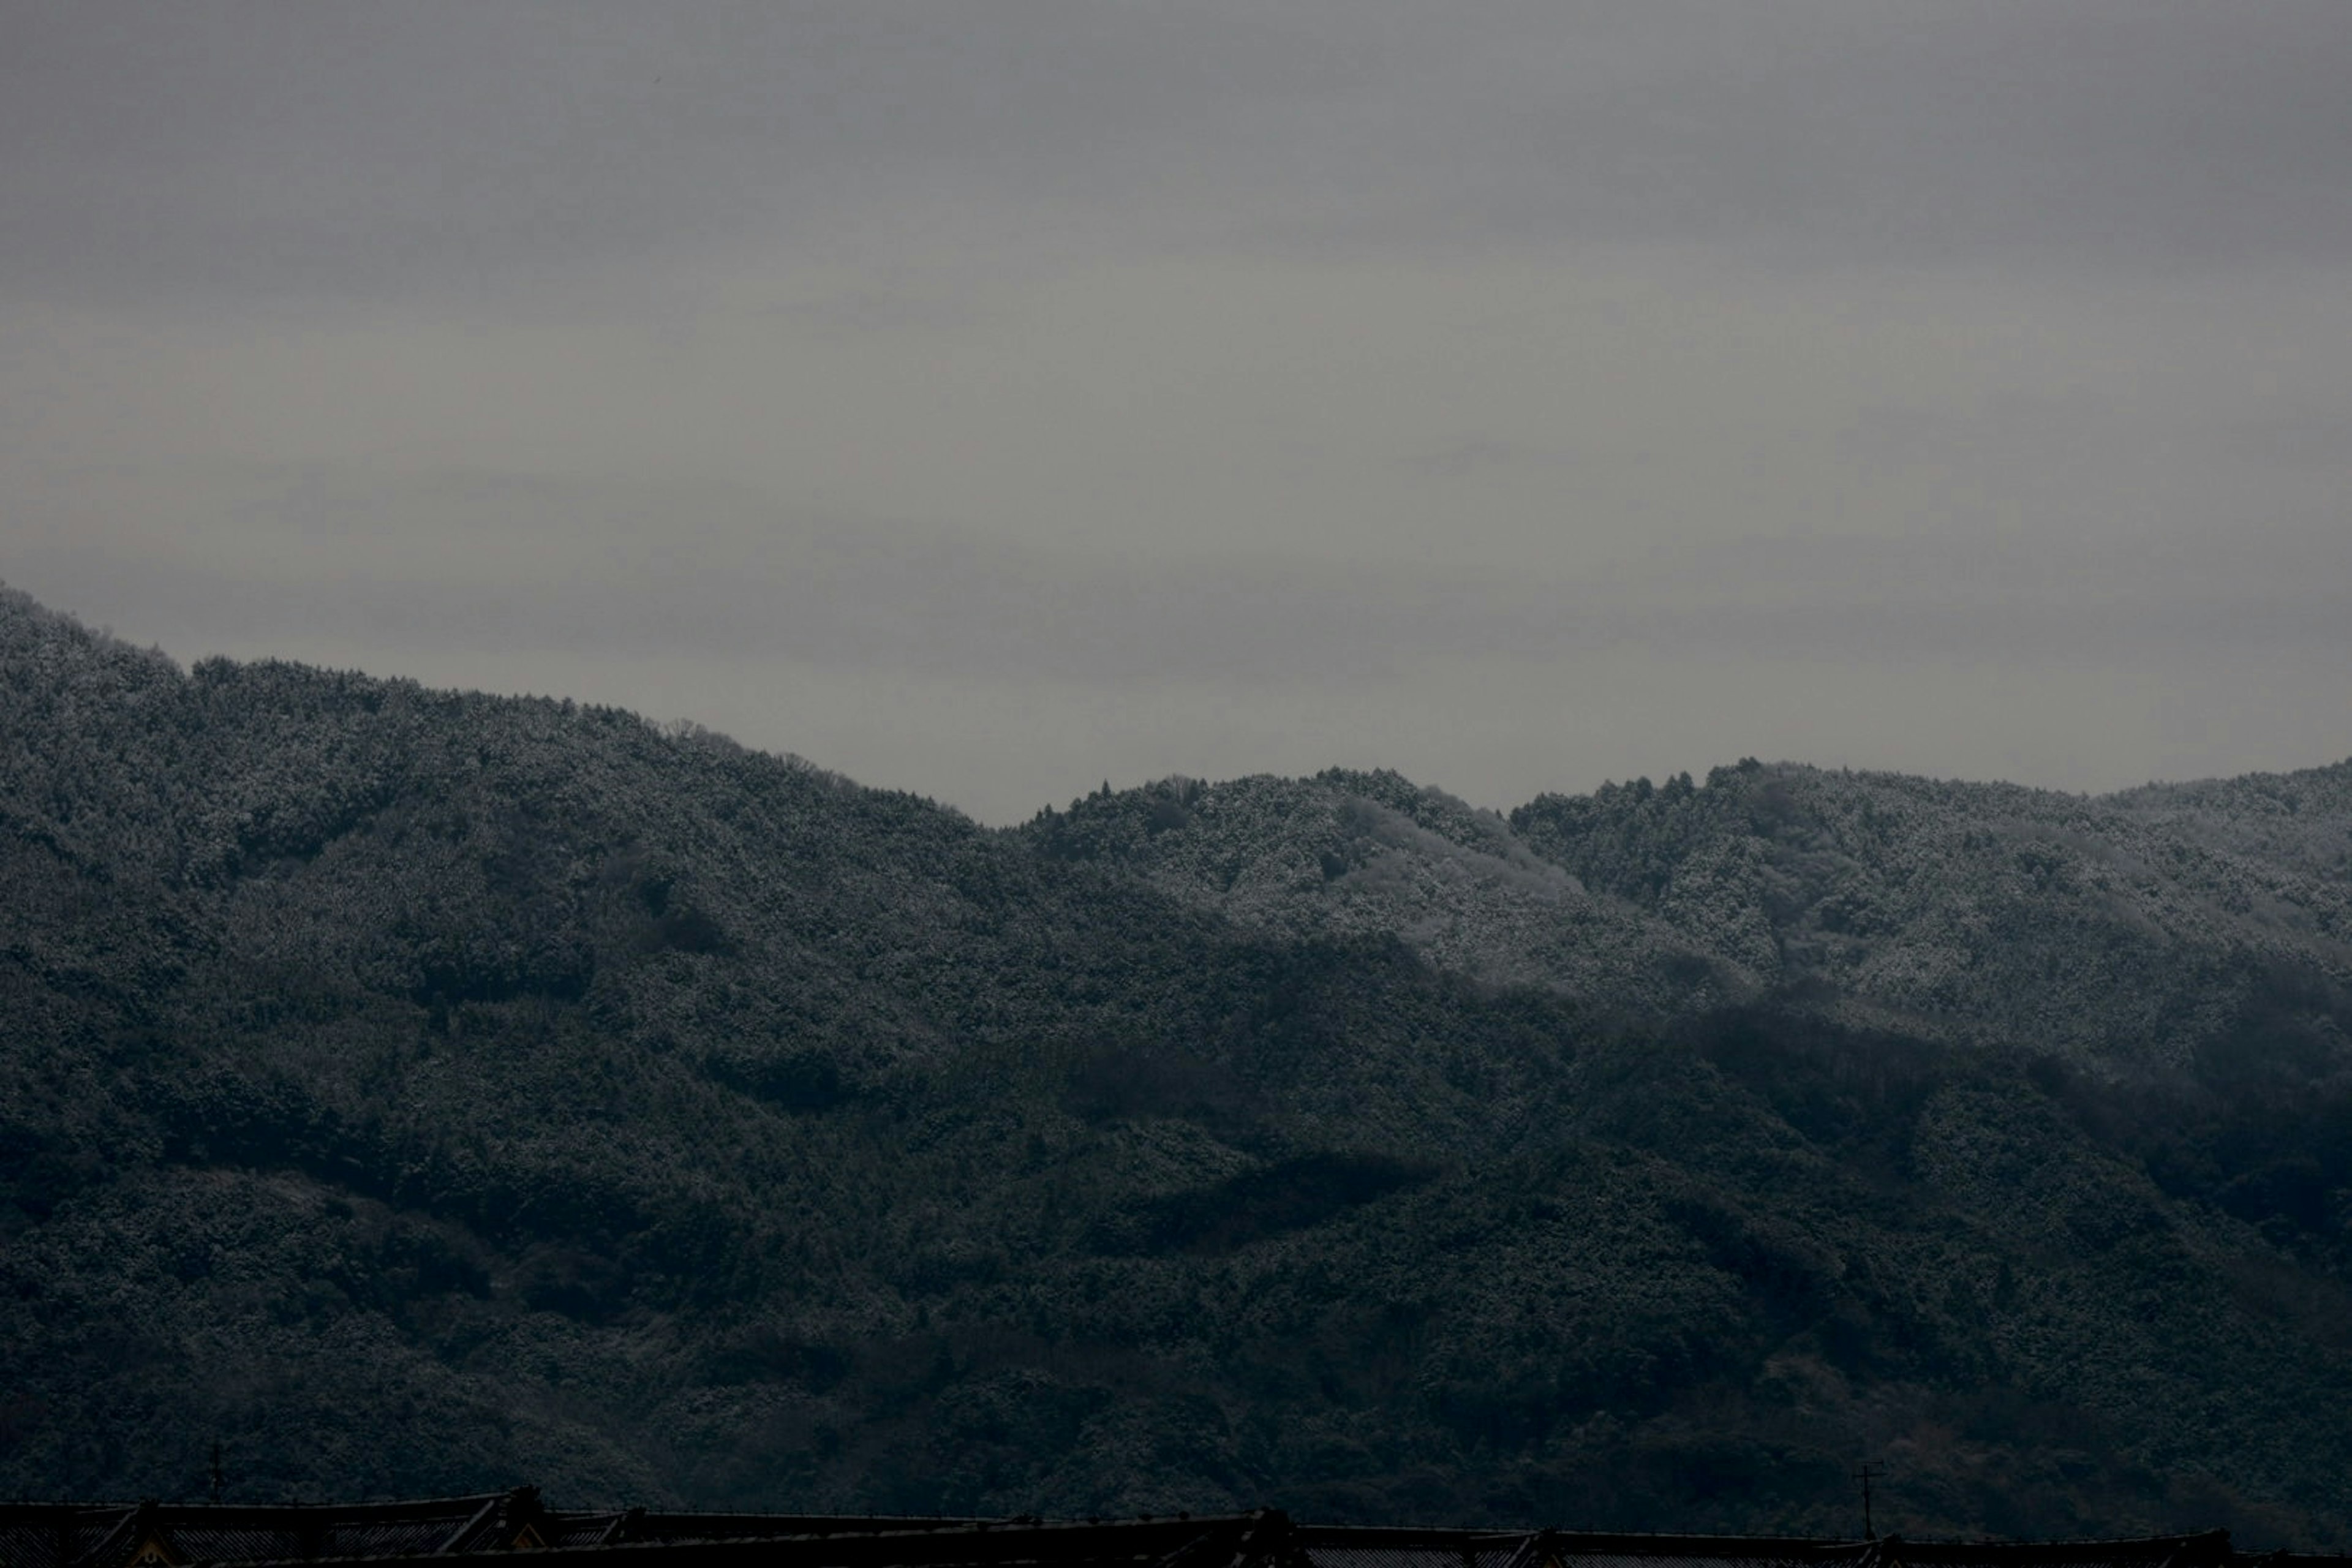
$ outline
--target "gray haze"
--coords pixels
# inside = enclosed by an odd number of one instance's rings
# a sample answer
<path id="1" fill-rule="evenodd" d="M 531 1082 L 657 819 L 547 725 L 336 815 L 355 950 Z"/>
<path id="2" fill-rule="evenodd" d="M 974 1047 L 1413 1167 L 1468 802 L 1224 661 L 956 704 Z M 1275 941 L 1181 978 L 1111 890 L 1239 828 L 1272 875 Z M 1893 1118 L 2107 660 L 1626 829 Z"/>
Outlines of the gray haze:
<path id="1" fill-rule="evenodd" d="M 174 655 L 278 655 L 461 686 L 562 693 L 685 718 L 1003 821 L 1110 779 L 1388 764 L 1486 804 L 1758 755 L 2087 788 L 2341 759 L 2352 729 L 2352 6 L 2342 0 L 1611 0 L 1605 4 L 1075 3 L 29 5 L 0 0 L 0 579 Z"/>

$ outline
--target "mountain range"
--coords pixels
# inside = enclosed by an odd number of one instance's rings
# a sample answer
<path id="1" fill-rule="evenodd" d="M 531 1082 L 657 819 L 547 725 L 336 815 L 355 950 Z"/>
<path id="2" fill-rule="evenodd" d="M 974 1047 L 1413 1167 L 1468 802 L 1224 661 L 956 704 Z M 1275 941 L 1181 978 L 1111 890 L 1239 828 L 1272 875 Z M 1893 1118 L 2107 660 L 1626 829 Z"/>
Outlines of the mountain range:
<path id="1" fill-rule="evenodd" d="M 0 591 L 0 1489 L 37 1497 L 196 1496 L 219 1444 L 232 1499 L 460 1493 L 533 1481 L 571 1500 L 826 1510 L 1103 1515 L 1286 1504 L 1326 1520 L 1852 1532 L 1855 1464 L 1885 1463 L 1878 1521 L 1914 1534 L 2107 1534 L 2226 1525 L 2243 1541 L 2337 1550 L 2352 1542 L 2352 764 L 2095 796 L 1754 762 L 1486 811 L 1384 771 L 1105 789 L 1005 829 L 697 730 L 568 701 L 468 695 L 278 662 L 177 664 Z"/>

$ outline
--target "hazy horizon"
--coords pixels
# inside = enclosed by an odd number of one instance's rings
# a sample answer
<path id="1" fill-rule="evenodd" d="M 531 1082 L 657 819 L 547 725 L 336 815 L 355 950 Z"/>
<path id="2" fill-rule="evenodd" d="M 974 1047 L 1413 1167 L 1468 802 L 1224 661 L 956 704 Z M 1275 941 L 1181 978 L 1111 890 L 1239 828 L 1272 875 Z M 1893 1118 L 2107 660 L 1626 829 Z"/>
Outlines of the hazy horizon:
<path id="1" fill-rule="evenodd" d="M 1660 773 L 1625 773 L 1579 784 L 1544 784 L 1523 795 L 1501 799 L 1467 798 L 1442 777 L 1423 776 L 1379 761 L 1329 763 L 1294 769 L 1213 774 L 1181 770 L 1137 777 L 1105 777 L 1066 795 L 993 816 L 973 812 L 950 796 L 915 783 L 884 784 L 855 774 L 786 745 L 764 744 L 694 720 L 647 711 L 570 690 L 488 687 L 459 680 L 432 681 L 404 671 L 362 668 L 292 659 L 317 668 L 385 680 L 413 680 L 428 689 L 621 709 L 655 723 L 693 725 L 757 752 L 838 773 L 857 784 L 904 791 L 954 808 L 988 826 L 1015 826 L 1046 809 L 1060 809 L 1106 785 L 1119 792 L 1179 779 L 1213 785 L 1251 776 L 1309 777 L 1332 769 L 1395 772 L 1420 787 L 1435 789 L 1471 806 L 1504 815 L 1547 794 L 1588 795 L 1599 787 L 1643 780 L 1657 785 L 1684 772 L 1703 784 L 1709 771 L 1752 760 L 1770 765 L 1902 776 L 1905 770 L 1832 763 L 1800 756 L 1726 757 Z M 2285 768 L 2234 770 L 2227 773 L 2143 779 L 2099 789 L 2073 789 L 1988 773 L 1938 773 L 1919 775 L 1948 783 L 2019 785 L 2095 799 L 2151 785 L 2198 784 L 2225 778 L 2314 771 L 2352 763 L 2352 752 Z M 205 654 L 189 658 L 114 627 L 76 616 L 88 629 L 134 646 L 152 647 L 169 657 L 183 673 Z M 0 578 L 0 593 L 25 591 Z M 288 658 L 286 655 L 260 654 L 256 659 Z M 46 604 L 42 608 L 71 614 Z"/>

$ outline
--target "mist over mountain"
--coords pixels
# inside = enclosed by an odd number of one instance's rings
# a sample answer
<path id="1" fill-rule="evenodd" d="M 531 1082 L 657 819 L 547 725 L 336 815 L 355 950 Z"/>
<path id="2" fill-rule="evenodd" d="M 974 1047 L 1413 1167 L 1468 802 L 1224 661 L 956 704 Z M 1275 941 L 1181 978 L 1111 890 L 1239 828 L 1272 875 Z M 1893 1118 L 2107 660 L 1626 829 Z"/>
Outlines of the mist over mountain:
<path id="1" fill-rule="evenodd" d="M 279 663 L 177 665 L 0 592 L 0 1489 L 37 1496 L 194 1495 L 217 1440 L 238 1498 L 457 1491 L 531 1480 L 569 1500 L 949 1513 L 1199 1511 L 1278 1499 L 1304 1517 L 1850 1532 L 1852 1464 L 1887 1463 L 1881 1522 L 1910 1532 L 2081 1533 L 2226 1525 L 2248 1543 L 2352 1543 L 2352 764 L 2092 797 L 1750 762 L 1487 813 L 1387 772 L 1108 789 L 1005 830 L 694 730 L 565 701 L 489 698 Z"/>

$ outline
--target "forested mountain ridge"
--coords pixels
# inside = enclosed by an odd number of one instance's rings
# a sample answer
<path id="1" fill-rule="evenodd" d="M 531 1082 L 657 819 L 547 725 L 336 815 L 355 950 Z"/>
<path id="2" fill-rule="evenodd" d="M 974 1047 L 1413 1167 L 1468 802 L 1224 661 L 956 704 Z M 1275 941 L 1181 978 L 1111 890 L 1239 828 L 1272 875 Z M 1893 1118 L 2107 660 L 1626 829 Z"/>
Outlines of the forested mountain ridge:
<path id="1" fill-rule="evenodd" d="M 2352 980 L 2352 763 L 2286 775 L 2143 789 L 2105 797 L 1748 762 L 1692 779 L 1606 786 L 1590 796 L 1545 795 L 1502 818 L 1387 773 L 1329 773 L 1310 780 L 1175 781 L 1043 814 L 1024 830 L 1044 854 L 1112 860 L 1252 928 L 1290 933 L 1384 931 L 1447 969 L 1667 1011 L 1771 994 L 1814 1015 L 1983 1044 L 2027 1045 L 2105 1071 L 2186 1064 L 2255 1026 L 2325 1026 Z"/>
<path id="2" fill-rule="evenodd" d="M 1851 1462 L 1885 1458 L 1903 1529 L 2053 1532 L 2230 1523 L 2245 1538 L 2329 1546 L 2352 1536 L 2352 1125 L 2345 952 L 2352 768 L 2082 798 L 1758 764 L 1487 815 L 1386 773 L 1107 792 L 1008 832 L 698 733 L 568 703 L 465 696 L 279 664 L 176 666 L 0 594 L 0 1486 L 37 1496 L 193 1490 L 215 1438 L 247 1497 L 458 1490 L 530 1479 L 571 1495 L 793 1508 L 1099 1512 L 1220 1508 L 1279 1495 L 1322 1517 L 1844 1530 Z"/>
<path id="3" fill-rule="evenodd" d="M 1116 864 L 1156 889 L 1255 931 L 1297 939 L 1376 935 L 1402 941 L 1438 968 L 1500 984 L 1538 984 L 1598 1006 L 1657 1016 L 1755 995 L 1760 984 L 1752 969 L 1615 896 L 1594 894 L 1560 865 L 1536 854 L 1500 817 L 1389 773 L 1329 772 L 1311 779 L 1248 778 L 1213 785 L 1181 780 L 1073 802 L 1067 812 L 1047 810 L 1024 826 L 1023 836 L 1046 858 Z"/>
<path id="4" fill-rule="evenodd" d="M 2326 1019 L 2352 972 L 2352 763 L 2303 773 L 2089 798 L 2017 788 L 1792 768 L 1717 770 L 1706 788 L 1622 786 L 1580 798 L 1545 796 L 1511 815 L 1530 846 L 1597 886 L 1633 900 L 1696 940 L 1718 942 L 1784 990 L 1834 999 L 1857 1015 L 1976 1040 L 2020 1042 L 2112 1065 L 2181 1064 L 2284 1010 Z"/>

